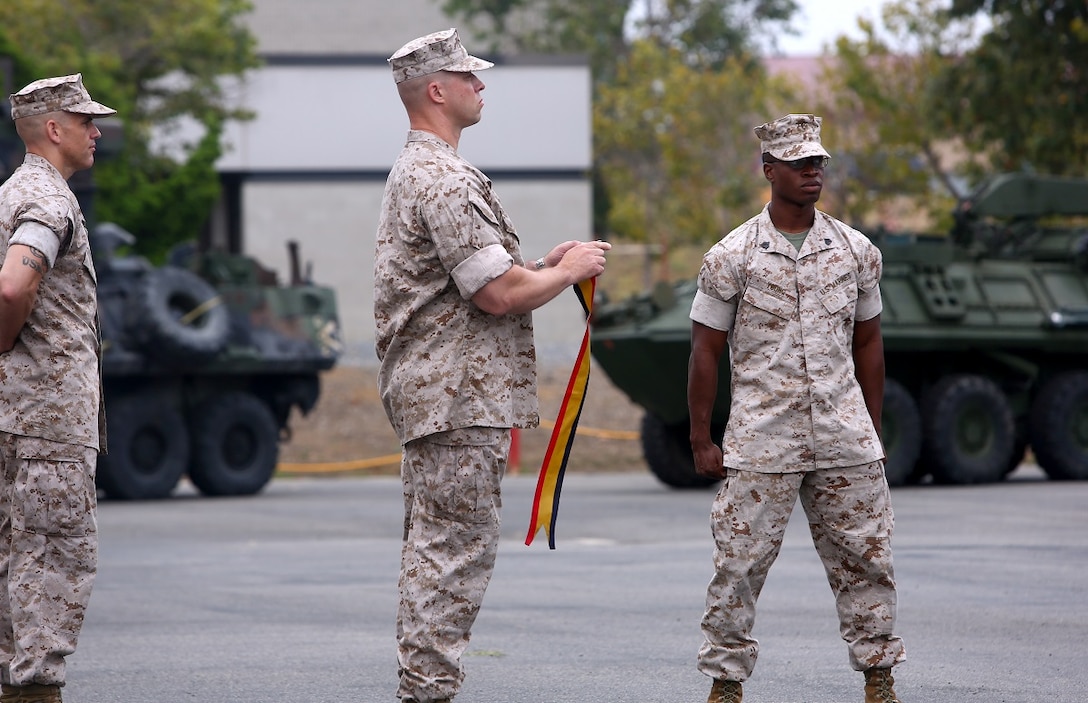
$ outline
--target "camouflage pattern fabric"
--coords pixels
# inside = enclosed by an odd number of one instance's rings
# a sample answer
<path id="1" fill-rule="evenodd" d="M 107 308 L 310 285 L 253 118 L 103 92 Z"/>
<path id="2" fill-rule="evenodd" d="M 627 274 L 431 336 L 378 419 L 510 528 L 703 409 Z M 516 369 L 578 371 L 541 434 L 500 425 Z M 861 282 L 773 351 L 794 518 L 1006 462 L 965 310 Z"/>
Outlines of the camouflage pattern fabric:
<path id="1" fill-rule="evenodd" d="M 451 698 L 459 691 L 464 676 L 460 661 L 493 571 L 499 542 L 501 497 L 500 484 L 506 469 L 510 430 L 494 428 L 468 428 L 441 433 L 407 443 L 402 460 L 405 515 L 397 631 L 400 684 L 397 694 L 403 701 L 422 703 Z"/>
<path id="2" fill-rule="evenodd" d="M 859 465 L 880 459 L 885 455 L 855 377 L 852 349 L 854 321 L 874 318 L 881 310 L 879 283 L 883 265 L 879 250 L 864 235 L 819 211 L 800 252 L 775 230 L 766 209 L 725 237 L 704 256 L 690 318 L 717 330 L 728 330 L 733 384 L 729 419 L 723 443 L 724 465 L 742 470 L 775 473 Z"/>
<path id="3" fill-rule="evenodd" d="M 863 466 L 796 473 L 771 474 L 729 469 L 713 505 L 711 522 L 715 543 L 715 574 L 707 590 L 707 607 L 701 624 L 706 640 L 699 653 L 699 670 L 716 679 L 747 680 L 757 663 L 758 643 L 751 635 L 759 595 L 769 570 L 779 552 L 788 521 L 798 496 L 808 519 L 812 537 L 835 596 L 842 638 L 847 642 L 851 666 L 860 672 L 872 667 L 888 667 L 905 660 L 903 641 L 893 634 L 897 603 L 890 543 L 894 522 L 888 487 L 880 461 Z"/>
<path id="4" fill-rule="evenodd" d="M 0 355 L 0 431 L 99 448 L 105 448 L 104 416 L 100 369 L 101 349 L 97 313 L 96 279 L 87 230 L 78 202 L 61 174 L 45 158 L 29 153 L 24 162 L 0 188 L 0 263 L 5 259 L 15 231 L 24 223 L 38 223 L 58 237 L 51 248 L 59 253 L 39 286 L 37 301 L 13 349 Z"/>
<path id="5" fill-rule="evenodd" d="M 784 161 L 791 161 L 813 156 L 830 156 L 822 145 L 820 135 L 822 120 L 819 116 L 808 114 L 791 114 L 754 128 L 755 135 L 761 140 L 761 153 L 766 153 Z"/>
<path id="6" fill-rule="evenodd" d="M 464 427 L 533 427 L 539 424 L 532 314 L 489 315 L 470 301 L 485 284 L 524 262 L 516 232 L 485 175 L 461 158 L 451 146 L 432 134 L 413 130 L 390 174 L 383 199 L 375 255 L 375 294 L 376 350 L 381 363 L 377 382 L 384 407 L 402 444 L 427 435 Z"/>
<path id="7" fill-rule="evenodd" d="M 462 44 L 455 29 L 452 28 L 414 39 L 403 46 L 388 59 L 392 70 L 395 83 L 401 83 L 408 80 L 441 71 L 462 72 L 472 72 L 494 67 L 493 63 L 470 55 Z"/>
<path id="8" fill-rule="evenodd" d="M 22 686 L 29 684 L 63 685 L 65 681 L 65 656 L 74 652 L 90 596 L 97 565 L 96 495 L 94 481 L 98 449 L 0 432 L 0 543 L 10 545 L 0 564 L 0 682 Z"/>

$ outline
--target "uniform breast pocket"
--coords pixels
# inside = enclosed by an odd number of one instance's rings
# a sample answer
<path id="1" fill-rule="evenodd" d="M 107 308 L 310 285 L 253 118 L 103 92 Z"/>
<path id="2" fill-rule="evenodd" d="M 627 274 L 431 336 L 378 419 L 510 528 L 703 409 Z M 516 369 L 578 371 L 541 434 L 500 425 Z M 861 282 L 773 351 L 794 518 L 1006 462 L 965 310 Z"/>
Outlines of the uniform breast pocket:
<path id="1" fill-rule="evenodd" d="M 853 319 L 858 297 L 857 285 L 849 285 L 840 287 L 823 296 L 821 300 L 825 308 L 830 315 L 848 320 Z"/>
<path id="2" fill-rule="evenodd" d="M 744 292 L 742 305 L 738 306 L 736 327 L 738 336 L 742 329 L 753 341 L 777 341 L 781 339 L 789 323 L 797 313 L 796 299 L 789 299 L 750 285 Z"/>

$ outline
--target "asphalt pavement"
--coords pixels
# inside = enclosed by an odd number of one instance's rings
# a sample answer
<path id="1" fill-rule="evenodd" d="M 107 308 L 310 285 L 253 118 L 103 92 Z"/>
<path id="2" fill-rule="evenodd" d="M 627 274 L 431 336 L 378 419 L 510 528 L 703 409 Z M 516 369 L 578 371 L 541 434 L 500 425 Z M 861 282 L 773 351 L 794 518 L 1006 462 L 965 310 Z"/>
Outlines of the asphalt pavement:
<path id="1" fill-rule="evenodd" d="M 99 511 L 101 539 L 100 572 L 78 650 L 70 659 L 66 703 L 392 702 L 396 684 L 393 635 L 402 510 L 399 481 L 394 478 L 277 478 L 261 495 L 240 499 L 202 499 L 187 489 L 171 500 L 137 503 L 103 502 Z M 648 474 L 571 474 L 565 479 L 554 552 L 541 533 L 531 547 L 524 544 L 535 484 L 533 475 L 510 476 L 504 484 L 504 535 L 497 568 L 465 660 L 467 682 L 456 703 L 703 703 L 711 685 L 694 667 L 705 588 L 711 573 L 710 491 L 676 491 L 661 486 Z M 1084 585 L 1088 571 L 1088 483 L 1049 483 L 1036 471 L 1021 468 L 1007 483 L 974 487 L 908 487 L 892 491 L 897 520 L 894 549 L 900 591 L 899 630 L 907 644 L 908 662 L 897 668 L 897 689 L 904 703 L 1073 703 L 1088 691 L 1088 605 Z M 829 590 L 799 508 L 763 593 L 755 634 L 762 644 L 759 664 L 745 688 L 745 703 L 861 703 L 862 678 L 849 668 Z"/>

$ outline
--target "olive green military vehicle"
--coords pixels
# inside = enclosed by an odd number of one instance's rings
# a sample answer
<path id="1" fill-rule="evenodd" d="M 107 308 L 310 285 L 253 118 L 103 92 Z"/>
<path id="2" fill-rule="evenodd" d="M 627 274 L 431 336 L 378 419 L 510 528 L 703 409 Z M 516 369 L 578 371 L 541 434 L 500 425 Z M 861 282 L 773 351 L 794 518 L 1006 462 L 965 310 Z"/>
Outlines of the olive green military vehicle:
<path id="1" fill-rule="evenodd" d="M 884 254 L 882 326 L 886 361 L 886 384 L 882 425 L 888 459 L 885 470 L 892 486 L 921 481 L 930 475 L 936 484 L 967 484 L 1000 481 L 1023 461 L 1029 446 L 1038 464 L 1051 479 L 1088 480 L 1088 225 L 1088 181 L 1018 173 L 994 176 L 957 204 L 954 227 L 947 237 L 869 232 Z M 592 353 L 612 382 L 645 410 L 640 435 L 647 464 L 661 481 L 673 487 L 699 487 L 713 483 L 695 474 L 689 442 L 686 378 L 690 344 L 689 310 L 696 289 L 692 280 L 617 302 L 596 305 L 592 331 Z M 712 420 L 715 435 L 720 437 L 729 413 L 728 373 L 722 373 Z"/>

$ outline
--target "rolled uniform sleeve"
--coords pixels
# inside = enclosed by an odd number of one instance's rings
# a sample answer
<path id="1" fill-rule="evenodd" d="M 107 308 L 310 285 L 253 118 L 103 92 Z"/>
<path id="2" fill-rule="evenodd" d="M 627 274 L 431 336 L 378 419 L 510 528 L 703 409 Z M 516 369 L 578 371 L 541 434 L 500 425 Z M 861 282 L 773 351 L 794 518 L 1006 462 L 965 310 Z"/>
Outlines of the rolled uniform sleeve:
<path id="1" fill-rule="evenodd" d="M 729 265 L 723 240 L 710 249 L 704 257 L 698 278 L 697 290 L 689 316 L 691 320 L 716 330 L 729 332 L 733 327 L 737 309 L 737 297 L 741 287 L 733 268 Z"/>
<path id="2" fill-rule="evenodd" d="M 690 319 L 713 329 L 727 332 L 732 329 L 737 307 L 735 297 L 729 301 L 723 301 L 701 291 L 697 291 L 691 307 Z"/>
<path id="3" fill-rule="evenodd" d="M 11 238 L 10 243 L 28 246 L 42 252 L 50 269 L 54 266 L 60 247 L 60 242 L 51 229 L 37 222 L 25 222 L 20 225 Z"/>
<path id="4" fill-rule="evenodd" d="M 494 244 L 477 251 L 459 264 L 451 271 L 451 275 L 462 297 L 467 300 L 471 299 L 474 295 L 488 283 L 502 275 L 514 265 L 513 257 L 509 254 L 501 244 Z"/>
<path id="5" fill-rule="evenodd" d="M 879 285 L 882 274 L 882 256 L 880 250 L 874 245 L 866 240 L 867 247 L 859 255 L 858 284 L 858 298 L 855 311 L 855 320 L 860 322 L 872 319 L 882 312 L 882 300 Z"/>
<path id="6" fill-rule="evenodd" d="M 516 262 L 503 244 L 504 238 L 499 218 L 483 193 L 478 191 L 478 180 L 467 178 L 460 174 L 453 174 L 437 181 L 427 192 L 421 205 L 424 221 L 429 223 L 437 255 L 444 268 L 450 272 L 463 299 L 470 299 L 485 285 L 511 268 Z"/>

